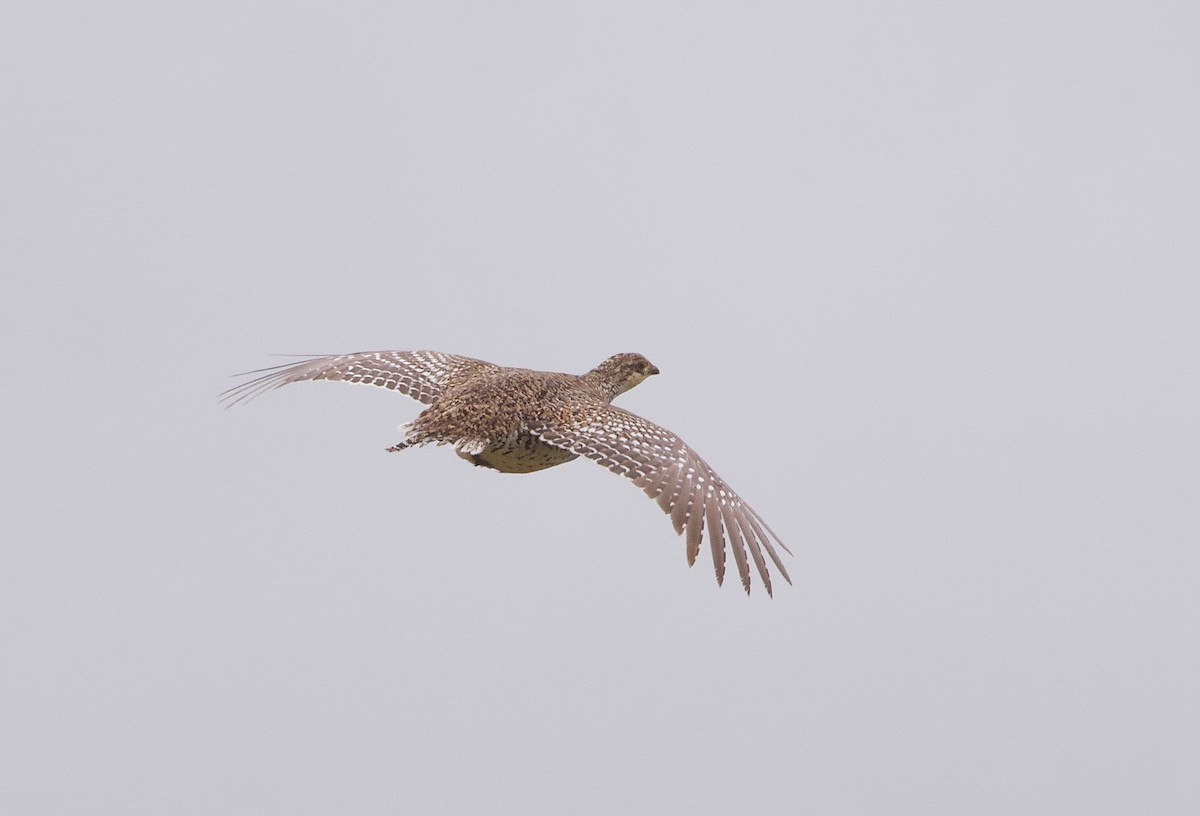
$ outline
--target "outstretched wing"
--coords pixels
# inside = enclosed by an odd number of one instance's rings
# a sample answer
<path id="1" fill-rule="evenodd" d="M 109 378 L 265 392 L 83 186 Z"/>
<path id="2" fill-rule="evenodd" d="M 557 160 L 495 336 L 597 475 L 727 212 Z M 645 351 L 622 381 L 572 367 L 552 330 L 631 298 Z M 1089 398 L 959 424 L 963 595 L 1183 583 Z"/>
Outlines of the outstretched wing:
<path id="1" fill-rule="evenodd" d="M 249 372 L 260 376 L 227 390 L 219 398 L 228 405 L 233 405 L 287 384 L 308 380 L 327 380 L 369 384 L 392 389 L 429 405 L 435 400 L 450 379 L 458 373 L 494 365 L 477 359 L 432 351 L 379 351 L 320 357 Z"/>
<path id="2" fill-rule="evenodd" d="M 694 564 L 706 525 L 718 585 L 723 581 L 725 569 L 725 540 L 729 542 L 745 592 L 750 592 L 750 571 L 746 552 L 747 547 L 768 595 L 772 594 L 771 578 L 764 557 L 764 550 L 784 579 L 792 583 L 771 539 L 790 554 L 786 546 L 755 511 L 740 498 L 689 446 L 673 433 L 634 414 L 611 405 L 591 407 L 572 416 L 567 422 L 541 423 L 529 429 L 547 443 L 591 459 L 628 478 L 645 491 L 670 517 L 677 533 L 686 532 L 688 564 Z"/>

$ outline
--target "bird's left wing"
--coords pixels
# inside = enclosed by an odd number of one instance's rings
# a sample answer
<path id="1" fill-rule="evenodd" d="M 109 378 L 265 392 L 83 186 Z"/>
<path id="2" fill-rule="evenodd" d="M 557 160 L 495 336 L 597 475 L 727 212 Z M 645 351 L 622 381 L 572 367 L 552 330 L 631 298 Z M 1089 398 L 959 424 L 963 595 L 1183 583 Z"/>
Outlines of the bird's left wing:
<path id="1" fill-rule="evenodd" d="M 762 519 L 677 435 L 636 415 L 608 404 L 576 411 L 555 421 L 531 424 L 530 431 L 549 444 L 596 461 L 642 488 L 670 517 L 677 533 L 686 532 L 688 564 L 694 564 L 706 525 L 718 585 L 723 581 L 725 568 L 725 541 L 727 537 L 745 592 L 750 592 L 750 571 L 746 553 L 747 547 L 768 595 L 772 594 L 771 578 L 763 554 L 764 550 L 788 584 L 792 582 L 774 547 L 772 539 L 786 552 L 791 552 Z"/>
<path id="2" fill-rule="evenodd" d="M 329 380 L 368 384 L 392 389 L 427 404 L 432 403 L 455 375 L 474 369 L 494 367 L 491 363 L 463 356 L 431 351 L 378 351 L 319 357 L 249 372 L 260 376 L 229 389 L 220 395 L 221 400 L 230 405 L 250 399 L 264 392 L 291 383 L 309 380 Z"/>

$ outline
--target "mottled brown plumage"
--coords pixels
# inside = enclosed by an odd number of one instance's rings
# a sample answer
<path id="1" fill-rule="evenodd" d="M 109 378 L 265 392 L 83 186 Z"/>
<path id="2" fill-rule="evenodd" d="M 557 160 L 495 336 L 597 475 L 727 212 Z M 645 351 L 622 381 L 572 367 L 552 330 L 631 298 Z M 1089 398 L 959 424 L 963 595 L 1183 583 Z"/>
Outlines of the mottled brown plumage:
<path id="1" fill-rule="evenodd" d="M 512 473 L 533 472 L 585 456 L 630 479 L 658 502 L 671 519 L 677 533 L 686 534 L 688 564 L 695 562 L 706 527 L 718 584 L 724 580 L 726 539 L 745 591 L 749 594 L 751 560 L 768 594 L 773 591 L 764 553 L 790 584 L 790 579 L 771 540 L 790 553 L 772 530 L 693 450 L 674 434 L 636 415 L 611 405 L 612 399 L 659 371 L 641 354 L 617 354 L 582 376 L 503 367 L 476 359 L 430 351 L 382 351 L 323 357 L 262 370 L 261 376 L 226 391 L 221 398 L 232 405 L 288 383 L 320 379 L 367 383 L 396 390 L 429 405 L 415 420 L 401 427 L 405 437 L 388 451 L 432 443 L 453 445 L 458 455 L 474 464 Z"/>

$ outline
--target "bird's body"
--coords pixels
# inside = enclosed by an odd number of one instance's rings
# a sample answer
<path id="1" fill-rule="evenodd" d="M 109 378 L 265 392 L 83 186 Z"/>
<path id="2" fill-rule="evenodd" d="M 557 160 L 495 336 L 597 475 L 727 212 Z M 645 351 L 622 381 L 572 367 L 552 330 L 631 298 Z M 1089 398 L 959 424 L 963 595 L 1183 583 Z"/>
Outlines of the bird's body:
<path id="1" fill-rule="evenodd" d="M 763 551 L 790 584 L 790 579 L 772 544 L 772 538 L 787 550 L 762 519 L 731 490 L 692 449 L 667 430 L 610 404 L 615 397 L 659 371 L 640 354 L 618 354 L 581 376 L 504 367 L 476 359 L 430 351 L 385 351 L 323 357 L 277 367 L 223 395 L 232 404 L 292 382 L 323 379 L 366 383 L 399 391 L 429 405 L 414 421 L 400 427 L 405 437 L 388 451 L 428 444 L 453 445 L 457 454 L 472 463 L 508 473 L 530 473 L 585 456 L 634 481 L 670 515 L 677 532 L 687 532 L 688 562 L 694 563 L 706 523 L 718 584 L 723 580 L 727 537 L 745 589 L 749 593 L 750 577 L 747 548 L 769 595 L 772 587 Z"/>
<path id="2" fill-rule="evenodd" d="M 389 450 L 429 443 L 454 445 L 458 455 L 472 463 L 508 473 L 529 473 L 576 459 L 577 455 L 543 442 L 529 430 L 530 424 L 545 416 L 569 416 L 576 383 L 567 375 L 499 367 L 483 364 L 466 371 L 447 385 L 439 398 L 413 422 L 403 426 L 405 440 Z"/>

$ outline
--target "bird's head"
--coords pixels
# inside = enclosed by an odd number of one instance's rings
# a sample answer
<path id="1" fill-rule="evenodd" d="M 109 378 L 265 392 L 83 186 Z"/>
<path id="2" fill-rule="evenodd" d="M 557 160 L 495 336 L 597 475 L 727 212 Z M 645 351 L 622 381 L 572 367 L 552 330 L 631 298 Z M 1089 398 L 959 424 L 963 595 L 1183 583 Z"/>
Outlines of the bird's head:
<path id="1" fill-rule="evenodd" d="M 622 353 L 610 357 L 587 374 L 585 378 L 591 381 L 606 395 L 609 400 L 639 384 L 648 377 L 659 373 L 659 369 L 640 353 Z"/>

